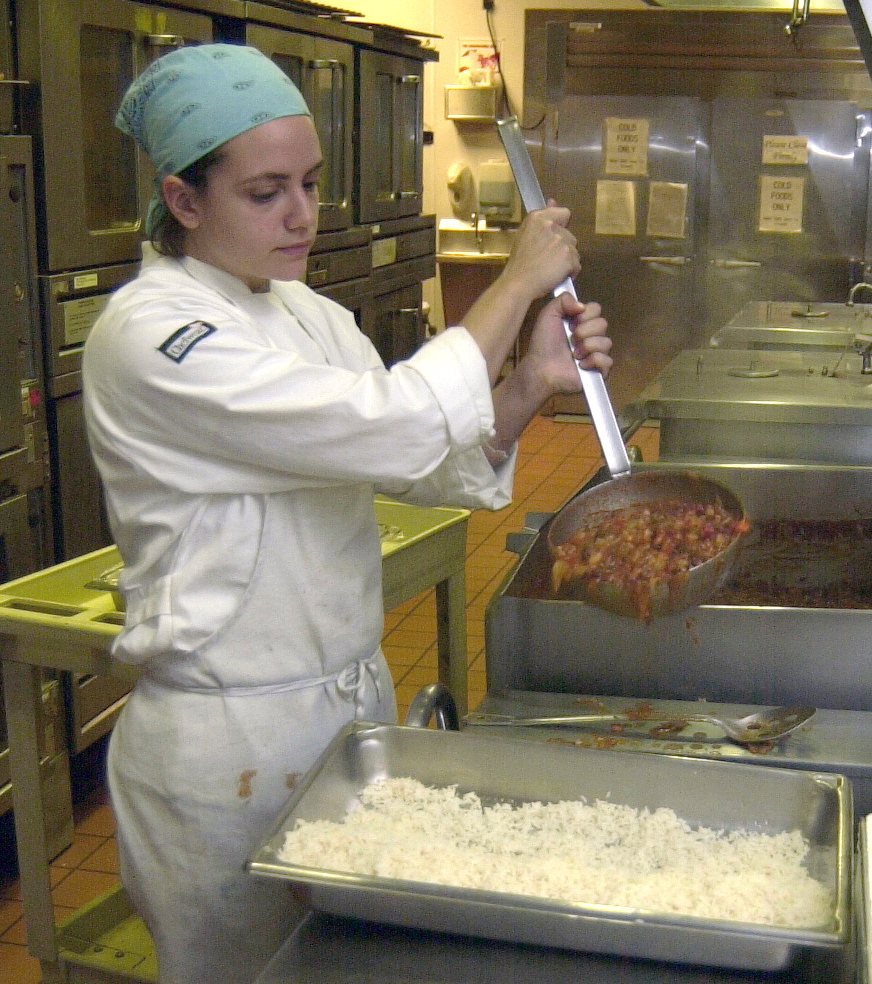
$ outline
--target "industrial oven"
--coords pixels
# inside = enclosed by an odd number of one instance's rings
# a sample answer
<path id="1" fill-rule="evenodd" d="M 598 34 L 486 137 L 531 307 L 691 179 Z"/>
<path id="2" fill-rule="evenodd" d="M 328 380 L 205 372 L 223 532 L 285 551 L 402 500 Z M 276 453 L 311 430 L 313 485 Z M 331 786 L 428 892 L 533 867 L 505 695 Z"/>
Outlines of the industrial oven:
<path id="1" fill-rule="evenodd" d="M 48 490 L 48 448 L 41 366 L 36 267 L 36 236 L 31 138 L 17 135 L 0 135 L 0 240 L 5 243 L 0 268 L 0 583 L 21 577 L 48 565 L 52 558 Z M 59 674 L 42 670 L 31 696 L 39 714 L 40 772 L 41 791 L 53 808 L 46 819 L 46 833 L 53 855 L 66 848 L 72 839 L 72 819 L 69 804 L 70 786 L 66 723 Z M 12 796 L 5 716 L 0 706 L 0 814 L 11 808 Z"/>

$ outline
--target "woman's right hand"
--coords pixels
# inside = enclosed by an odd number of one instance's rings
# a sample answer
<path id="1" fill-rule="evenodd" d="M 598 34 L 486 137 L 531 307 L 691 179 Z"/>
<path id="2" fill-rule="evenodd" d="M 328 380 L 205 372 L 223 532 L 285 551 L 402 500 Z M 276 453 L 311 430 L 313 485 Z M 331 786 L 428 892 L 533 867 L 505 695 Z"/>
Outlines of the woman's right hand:
<path id="1" fill-rule="evenodd" d="M 530 302 L 549 293 L 568 277 L 574 277 L 580 270 L 580 261 L 575 237 L 567 228 L 570 216 L 569 209 L 555 206 L 550 199 L 547 207 L 528 214 L 521 226 L 516 244 L 499 279 L 504 285 L 509 286 L 529 297 Z"/>

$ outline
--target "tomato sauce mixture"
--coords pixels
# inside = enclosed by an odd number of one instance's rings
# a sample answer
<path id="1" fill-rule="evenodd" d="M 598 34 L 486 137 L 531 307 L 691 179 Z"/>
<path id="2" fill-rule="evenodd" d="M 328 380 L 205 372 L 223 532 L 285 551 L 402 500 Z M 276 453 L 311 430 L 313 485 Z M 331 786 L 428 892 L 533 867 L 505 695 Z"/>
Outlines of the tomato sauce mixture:
<path id="1" fill-rule="evenodd" d="M 552 568 L 552 588 L 556 594 L 563 585 L 576 580 L 583 583 L 590 595 L 606 585 L 616 588 L 633 601 L 640 618 L 650 618 L 652 594 L 664 585 L 671 593 L 685 581 L 691 569 L 717 556 L 735 539 L 751 527 L 745 519 L 738 519 L 719 504 L 689 503 L 681 499 L 664 499 L 651 503 L 639 504 L 592 516 L 589 524 L 573 533 L 565 542 L 555 548 L 555 558 Z"/>

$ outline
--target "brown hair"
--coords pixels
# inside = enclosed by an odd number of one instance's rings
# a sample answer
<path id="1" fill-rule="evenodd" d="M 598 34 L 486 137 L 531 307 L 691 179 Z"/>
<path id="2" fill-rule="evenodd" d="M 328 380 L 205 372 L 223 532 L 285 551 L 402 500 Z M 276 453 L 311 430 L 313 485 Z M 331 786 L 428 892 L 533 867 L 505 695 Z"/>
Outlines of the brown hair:
<path id="1" fill-rule="evenodd" d="M 151 242 L 159 254 L 179 259 L 185 255 L 185 238 L 186 230 L 168 208 L 164 208 L 152 233 Z M 211 151 L 179 172 L 177 176 L 196 191 L 202 193 L 208 186 L 208 171 L 223 159 L 223 151 L 220 147 Z"/>

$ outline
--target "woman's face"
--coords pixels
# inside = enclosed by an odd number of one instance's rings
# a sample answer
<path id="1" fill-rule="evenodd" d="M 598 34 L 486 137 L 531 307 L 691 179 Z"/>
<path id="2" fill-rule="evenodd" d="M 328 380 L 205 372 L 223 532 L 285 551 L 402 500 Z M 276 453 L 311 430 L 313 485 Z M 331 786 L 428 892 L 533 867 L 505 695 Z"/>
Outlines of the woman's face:
<path id="1" fill-rule="evenodd" d="M 318 182 L 323 162 L 319 140 L 311 119 L 305 115 L 275 119 L 243 133 L 224 144 L 221 160 L 209 170 L 206 188 L 201 192 L 194 191 L 191 201 L 194 224 L 187 222 L 186 253 L 236 276 L 254 290 L 265 289 L 269 280 L 293 280 L 305 277 L 307 258 L 318 227 Z"/>

